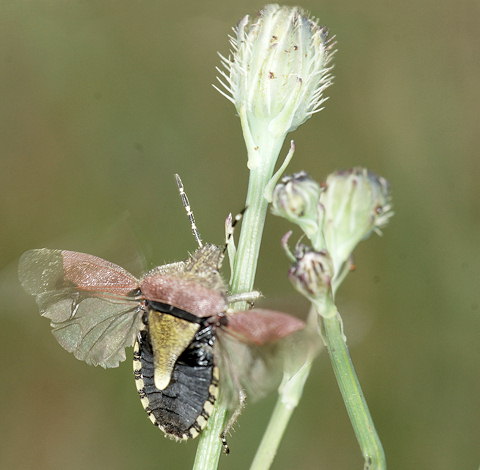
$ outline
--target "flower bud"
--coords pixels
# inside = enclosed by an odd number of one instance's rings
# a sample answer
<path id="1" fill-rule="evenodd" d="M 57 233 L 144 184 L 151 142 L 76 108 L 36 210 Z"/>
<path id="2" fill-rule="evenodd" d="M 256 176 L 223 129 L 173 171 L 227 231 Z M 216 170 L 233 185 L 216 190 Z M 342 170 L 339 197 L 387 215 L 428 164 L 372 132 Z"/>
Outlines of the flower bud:
<path id="1" fill-rule="evenodd" d="M 319 111 L 324 100 L 323 91 L 332 83 L 331 69 L 328 64 L 333 54 L 332 50 L 333 44 L 328 38 L 327 30 L 319 25 L 316 19 L 308 16 L 301 8 L 271 4 L 265 6 L 256 18 L 251 19 L 247 14 L 234 29 L 234 37 L 229 37 L 232 48 L 231 57 L 226 58 L 220 55 L 224 70 L 217 68 L 220 75 L 218 79 L 225 91 L 218 90 L 235 105 L 241 118 L 245 114 L 252 136 L 256 134 L 255 130 L 259 126 L 273 135 L 282 136 L 294 130 L 314 113 Z"/>
<path id="2" fill-rule="evenodd" d="M 307 173 L 303 171 L 289 176 L 284 177 L 274 190 L 272 204 L 272 213 L 285 218 L 293 223 L 297 224 L 310 239 L 314 239 L 322 227 L 320 216 L 324 214 L 319 210 L 319 201 L 322 190 L 319 184 L 309 177 Z"/>
<path id="3" fill-rule="evenodd" d="M 289 268 L 288 276 L 295 289 L 312 302 L 315 306 L 318 313 L 323 316 L 327 317 L 336 313 L 335 309 L 332 310 L 333 302 L 332 288 L 331 284 L 334 273 L 332 261 L 327 251 L 316 251 L 305 245 L 301 244 L 297 246 L 295 254 L 296 262 Z"/>
<path id="4" fill-rule="evenodd" d="M 325 188 L 320 197 L 320 201 L 324 208 L 325 216 L 323 229 L 327 248 L 333 260 L 335 272 L 339 271 L 340 267 L 347 261 L 358 242 L 368 237 L 372 231 L 380 233 L 380 228 L 384 227 L 392 215 L 388 183 L 384 178 L 380 177 L 364 168 L 357 167 L 352 169 L 333 173 L 327 177 Z"/>

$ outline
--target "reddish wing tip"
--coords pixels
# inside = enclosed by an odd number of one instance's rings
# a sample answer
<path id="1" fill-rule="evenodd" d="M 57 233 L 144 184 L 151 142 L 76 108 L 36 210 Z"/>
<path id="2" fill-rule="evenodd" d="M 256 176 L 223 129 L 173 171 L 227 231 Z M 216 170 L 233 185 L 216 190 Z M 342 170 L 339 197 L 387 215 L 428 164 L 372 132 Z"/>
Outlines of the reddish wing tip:
<path id="1" fill-rule="evenodd" d="M 258 345 L 261 345 L 278 340 L 304 328 L 305 324 L 302 320 L 287 314 L 281 312 L 263 309 L 254 309 L 247 311 L 237 312 L 229 316 L 229 320 L 228 329 L 237 333 L 248 342 Z"/>
<path id="2" fill-rule="evenodd" d="M 127 271 L 119 266 L 103 259 L 92 255 L 64 250 L 61 252 L 63 260 L 64 278 L 74 284 L 78 289 L 85 290 L 95 290 L 112 293 L 120 295 L 126 295 L 139 286 L 138 280 Z"/>

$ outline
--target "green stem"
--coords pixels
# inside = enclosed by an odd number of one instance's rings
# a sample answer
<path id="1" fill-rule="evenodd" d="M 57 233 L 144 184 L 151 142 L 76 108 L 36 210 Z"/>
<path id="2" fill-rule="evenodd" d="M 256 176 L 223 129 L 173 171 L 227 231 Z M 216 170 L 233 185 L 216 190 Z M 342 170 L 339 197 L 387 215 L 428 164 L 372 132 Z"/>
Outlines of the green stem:
<path id="1" fill-rule="evenodd" d="M 351 422 L 362 452 L 365 461 L 364 470 L 386 470 L 386 464 L 385 455 L 379 437 L 377 433 L 351 359 L 343 332 L 340 315 L 337 313 L 334 317 L 321 319 L 324 334 L 324 338 L 338 384 Z"/>
<path id="2" fill-rule="evenodd" d="M 200 438 L 193 467 L 194 470 L 213 470 L 217 468 L 219 459 L 222 449 L 221 442 L 219 436 L 223 429 L 226 418 L 227 409 L 223 407 L 216 406 L 209 420 L 208 428 L 203 432 Z"/>
<path id="3" fill-rule="evenodd" d="M 236 259 L 233 269 L 231 281 L 231 293 L 249 292 L 253 290 L 255 275 L 267 210 L 269 202 L 265 197 L 265 189 L 272 177 L 275 165 L 285 137 L 276 138 L 265 133 L 249 145 L 249 161 L 260 161 L 259 165 L 251 169 L 245 206 L 247 208 L 242 223 L 242 227 L 237 248 Z M 241 311 L 246 305 L 237 304 L 236 308 Z M 248 145 L 250 139 L 246 139 Z"/>
<path id="4" fill-rule="evenodd" d="M 252 291 L 253 287 L 268 203 L 264 196 L 265 188 L 273 174 L 274 167 L 283 143 L 284 138 L 274 138 L 265 133 L 264 139 L 259 138 L 255 144 L 251 140 L 250 134 L 246 139 L 249 156 L 249 161 L 260 161 L 250 172 L 246 204 L 247 209 L 243 220 L 232 274 L 230 290 L 232 294 Z M 222 448 L 221 441 L 219 437 L 225 426 L 227 411 L 224 404 L 219 404 L 214 415 L 209 420 L 208 428 L 202 433 L 198 446 L 196 458 L 194 463 L 193 470 L 214 470 L 218 467 L 218 463 Z M 246 305 L 239 303 L 234 306 L 239 310 L 245 309 Z M 242 119 L 245 134 L 245 124 Z"/>
<path id="5" fill-rule="evenodd" d="M 236 261 L 234 265 L 231 283 L 231 289 L 232 293 L 248 292 L 253 290 L 256 269 L 261 242 L 268 205 L 268 201 L 264 198 L 263 194 L 265 187 L 272 175 L 273 169 L 258 168 L 251 171 L 249 181 L 248 192 L 246 202 L 247 209 L 245 213 L 238 245 L 237 250 Z M 246 307 L 239 304 L 237 309 L 243 309 Z"/>
<path id="6" fill-rule="evenodd" d="M 251 466 L 249 470 L 265 470 L 269 469 L 273 461 L 282 438 L 291 416 L 297 405 L 303 393 L 303 388 L 311 368 L 311 362 L 306 362 L 297 373 L 281 386 L 279 393 L 279 398 L 276 404 L 268 425 Z"/>

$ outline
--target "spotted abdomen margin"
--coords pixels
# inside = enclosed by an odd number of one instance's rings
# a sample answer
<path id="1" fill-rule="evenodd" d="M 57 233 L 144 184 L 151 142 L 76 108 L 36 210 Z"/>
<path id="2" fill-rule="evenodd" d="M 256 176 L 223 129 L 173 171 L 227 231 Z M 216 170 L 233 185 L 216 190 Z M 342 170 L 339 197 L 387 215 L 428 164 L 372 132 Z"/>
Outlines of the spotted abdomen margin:
<path id="1" fill-rule="evenodd" d="M 143 405 L 151 421 L 170 437 L 179 440 L 194 438 L 204 429 L 212 411 L 218 392 L 218 369 L 214 362 L 213 348 L 215 341 L 215 328 L 204 318 L 199 330 L 190 344 L 179 357 L 174 367 L 169 385 L 163 390 L 156 389 L 154 377 L 154 356 L 147 323 L 144 330 L 140 332 L 135 346 L 133 361 L 136 386 Z"/>

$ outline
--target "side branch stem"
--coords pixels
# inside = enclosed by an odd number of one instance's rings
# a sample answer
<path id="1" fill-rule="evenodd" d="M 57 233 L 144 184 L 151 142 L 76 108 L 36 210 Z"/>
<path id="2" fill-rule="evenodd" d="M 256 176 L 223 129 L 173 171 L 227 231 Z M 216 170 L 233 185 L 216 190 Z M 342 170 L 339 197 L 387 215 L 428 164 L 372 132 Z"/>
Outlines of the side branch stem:
<path id="1" fill-rule="evenodd" d="M 311 366 L 310 360 L 286 383 L 282 384 L 279 390 L 279 396 L 269 423 L 250 468 L 250 470 L 268 470 L 271 466 L 281 441 L 290 419 L 300 400 L 303 392 L 303 388 L 310 372 Z"/>

